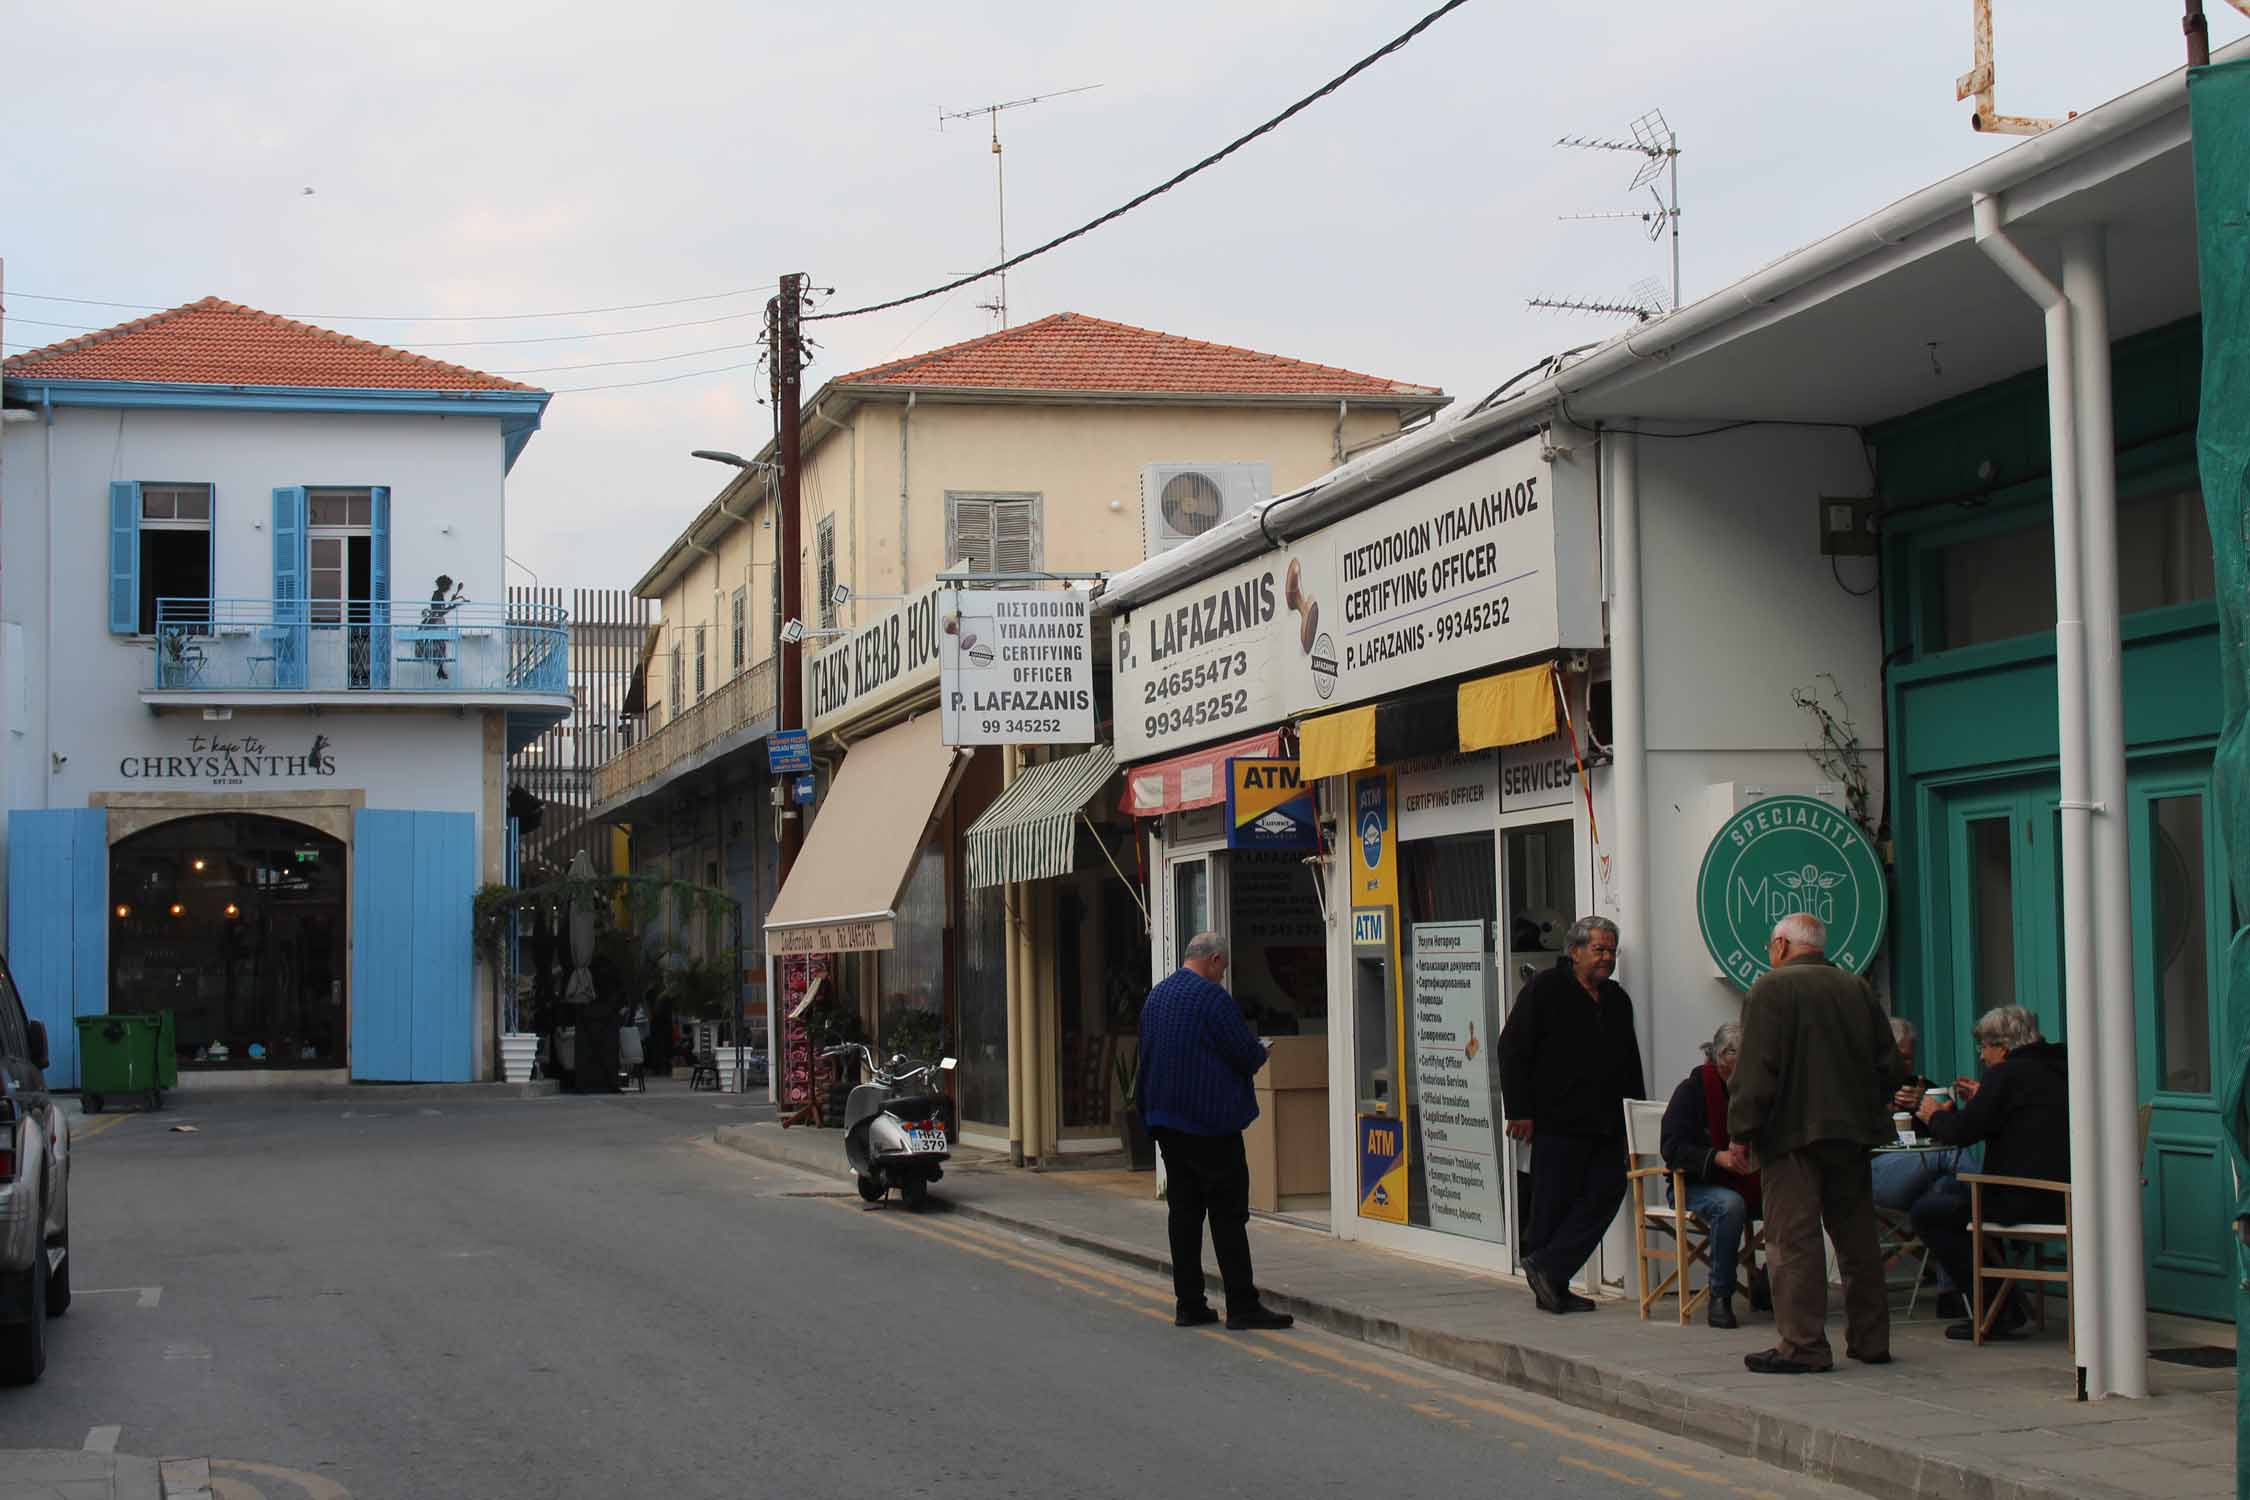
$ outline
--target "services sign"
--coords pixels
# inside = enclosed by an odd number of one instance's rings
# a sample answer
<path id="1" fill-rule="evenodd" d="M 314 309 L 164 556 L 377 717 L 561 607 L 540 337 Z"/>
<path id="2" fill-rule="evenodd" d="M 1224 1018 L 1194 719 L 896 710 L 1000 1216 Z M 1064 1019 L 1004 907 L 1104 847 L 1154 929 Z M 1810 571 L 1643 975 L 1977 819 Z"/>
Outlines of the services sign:
<path id="1" fill-rule="evenodd" d="M 1364 701 L 1418 685 L 1571 646 L 1601 646 L 1600 579 L 1596 556 L 1593 488 L 1586 460 L 1557 464 L 1542 440 L 1534 439 L 1482 458 L 1295 543 L 1298 570 L 1287 593 L 1305 635 L 1304 650 L 1284 652 L 1283 709 L 1292 716 Z"/>
<path id="2" fill-rule="evenodd" d="M 1279 655 L 1300 617 L 1290 611 L 1285 593 L 1293 558 L 1274 552 L 1119 617 L 1114 626 L 1112 666 L 1117 754 L 1127 764 L 1213 740 L 1240 736 L 1281 721 Z"/>
<path id="3" fill-rule="evenodd" d="M 1807 796 L 1775 795 L 1754 801 L 1726 821 L 1709 844 L 1697 880 L 1697 908 L 1704 942 L 1725 977 L 1746 991 L 1770 966 L 1765 955 L 1773 927 L 1786 916 L 1809 912 L 1828 928 L 1827 957 L 1854 975 L 1866 971 L 1884 934 L 1887 916 L 1887 885 L 1881 860 L 1858 824 L 1832 806 Z"/>
<path id="4" fill-rule="evenodd" d="M 805 664 L 805 726 L 813 736 L 824 734 L 917 692 L 935 686 L 939 677 L 939 618 L 941 594 L 949 592 L 932 585 L 909 597 L 892 611 L 813 655 Z"/>
<path id="5" fill-rule="evenodd" d="M 1501 804 L 1495 755 L 1489 750 L 1408 763 L 1398 769 L 1399 838 L 1403 841 L 1458 834 L 1492 831 Z"/>
<path id="6" fill-rule="evenodd" d="M 1097 738 L 1091 638 L 1091 590 L 1074 588 L 1062 590 L 958 590 L 941 596 L 939 650 L 943 742 L 949 745 L 1090 744 Z"/>
<path id="7" fill-rule="evenodd" d="M 1552 736 L 1500 749 L 1500 787 L 1502 807 L 1507 811 L 1571 805 L 1577 792 L 1576 757 L 1569 735 L 1559 732 Z"/>

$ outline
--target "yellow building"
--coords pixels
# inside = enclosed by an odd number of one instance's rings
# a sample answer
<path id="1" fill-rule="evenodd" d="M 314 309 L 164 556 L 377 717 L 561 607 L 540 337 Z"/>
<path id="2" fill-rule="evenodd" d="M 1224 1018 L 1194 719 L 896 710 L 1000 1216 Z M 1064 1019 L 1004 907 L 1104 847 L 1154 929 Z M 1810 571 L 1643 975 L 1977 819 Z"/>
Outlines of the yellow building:
<path id="1" fill-rule="evenodd" d="M 804 406 L 801 501 L 808 698 L 822 649 L 886 621 L 945 571 L 1095 573 L 1118 570 L 1317 476 L 1437 411 L 1449 399 L 1436 389 L 1062 313 L 998 333 L 828 380 Z M 1137 880 L 1132 828 L 1120 819 L 1073 875 L 1014 887 L 975 887 L 962 857 L 965 832 L 1003 787 L 1003 752 L 986 750 L 949 767 L 935 807 L 883 810 L 885 824 L 927 828 L 923 842 L 877 876 L 893 893 L 883 947 L 837 964 L 838 986 L 877 1028 L 906 1010 L 935 1010 L 962 1063 L 960 1092 L 967 1138 L 1043 1154 L 1072 1141 L 1115 1145 L 1116 1019 L 1140 998 L 1114 994 L 1123 971 L 1144 989 L 1150 950 Z M 596 814 L 632 826 L 635 867 L 733 888 L 755 934 L 774 899 L 774 810 L 761 742 L 774 726 L 779 597 L 769 444 L 683 528 L 635 588 L 661 605 L 630 708 L 644 714 L 639 740 L 596 772 Z M 854 744 L 935 706 L 935 664 L 806 705 L 825 791 Z M 1009 1027 L 1003 911 L 1022 918 L 1025 1004 Z M 745 956 L 746 984 L 764 984 L 762 951 Z M 1009 1084 L 1008 1055 L 1038 1059 Z M 1115 794 L 1095 793 L 1089 811 L 1115 805 Z"/>

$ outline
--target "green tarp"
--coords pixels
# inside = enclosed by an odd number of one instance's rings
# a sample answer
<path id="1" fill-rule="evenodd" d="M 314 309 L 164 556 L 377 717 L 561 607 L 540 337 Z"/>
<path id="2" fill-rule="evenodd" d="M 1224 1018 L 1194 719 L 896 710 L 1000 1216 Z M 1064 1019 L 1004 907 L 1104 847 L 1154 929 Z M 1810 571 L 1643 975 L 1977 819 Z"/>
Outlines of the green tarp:
<path id="1" fill-rule="evenodd" d="M 2221 632 L 2223 725 L 2215 763 L 2217 799 L 2231 878 L 2239 900 L 2250 891 L 2250 619 L 2250 60 L 2191 70 L 2189 92 L 2196 190 L 2204 358 L 2198 436 L 2201 482 L 2213 541 Z M 2250 966 L 2250 925 L 2234 933 L 2228 962 L 2226 1009 L 2235 1043 L 2225 1090 L 2225 1136 L 2235 1169 L 2237 1225 L 2250 1210 L 2242 1189 L 2250 1178 Z M 2238 1344 L 2237 1494 L 2250 1497 L 2250 1344 Z M 2250 1321 L 2250 1251 L 2236 1238 L 2238 1327 Z"/>

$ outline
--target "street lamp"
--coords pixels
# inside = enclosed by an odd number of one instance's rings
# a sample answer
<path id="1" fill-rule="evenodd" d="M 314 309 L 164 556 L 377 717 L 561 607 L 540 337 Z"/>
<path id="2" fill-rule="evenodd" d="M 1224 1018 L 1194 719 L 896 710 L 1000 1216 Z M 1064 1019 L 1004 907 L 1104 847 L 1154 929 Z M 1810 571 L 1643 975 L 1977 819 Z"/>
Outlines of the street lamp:
<path id="1" fill-rule="evenodd" d="M 775 470 L 778 466 L 768 461 L 744 458 L 731 452 L 720 450 L 692 450 L 691 457 L 722 463 L 745 470 Z"/>

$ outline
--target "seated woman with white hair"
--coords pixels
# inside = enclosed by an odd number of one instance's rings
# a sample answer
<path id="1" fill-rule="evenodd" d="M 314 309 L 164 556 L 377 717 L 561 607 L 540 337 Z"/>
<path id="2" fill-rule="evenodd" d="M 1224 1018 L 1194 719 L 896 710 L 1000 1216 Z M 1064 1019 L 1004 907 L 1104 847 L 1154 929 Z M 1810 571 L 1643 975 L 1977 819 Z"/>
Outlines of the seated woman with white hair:
<path id="1" fill-rule="evenodd" d="M 1708 1226 L 1710 1243 L 1710 1273 L 1706 1320 L 1712 1328 L 1731 1329 L 1740 1326 L 1733 1308 L 1739 1255 L 1747 1225 L 1759 1216 L 1761 1204 L 1760 1178 L 1749 1164 L 1747 1147 L 1731 1142 L 1726 1124 L 1729 1083 L 1735 1073 L 1743 1028 L 1736 1022 L 1722 1024 L 1703 1050 L 1708 1061 L 1692 1070 L 1676 1089 L 1663 1116 L 1660 1149 L 1666 1166 L 1685 1175 L 1686 1208 Z M 1754 1278 L 1750 1293 L 1753 1310 L 1764 1310 L 1769 1304 L 1760 1278 Z"/>

